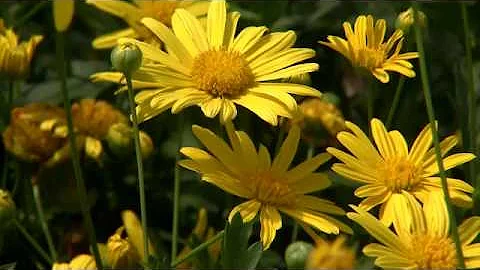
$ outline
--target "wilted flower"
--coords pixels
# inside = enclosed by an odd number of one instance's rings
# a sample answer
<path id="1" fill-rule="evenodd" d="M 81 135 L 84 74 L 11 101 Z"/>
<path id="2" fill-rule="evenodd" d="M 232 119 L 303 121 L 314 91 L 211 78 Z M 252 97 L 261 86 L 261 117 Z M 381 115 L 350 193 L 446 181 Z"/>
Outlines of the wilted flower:
<path id="1" fill-rule="evenodd" d="M 410 28 L 413 24 L 415 19 L 414 16 L 414 11 L 411 7 L 405 11 L 400 13 L 397 18 L 395 24 L 397 29 L 400 29 L 404 31 L 404 32 L 408 32 Z M 424 26 L 426 22 L 426 16 L 422 11 L 418 11 L 418 21 L 420 25 L 420 26 Z"/>
<path id="2" fill-rule="evenodd" d="M 320 238 L 316 239 L 316 246 L 310 253 L 308 257 L 306 265 L 306 269 L 354 269 L 355 263 L 356 262 L 355 251 L 351 248 L 345 245 L 346 238 L 342 236 L 338 236 L 334 241 L 326 241 Z"/>
<path id="3" fill-rule="evenodd" d="M 334 139 L 337 133 L 346 130 L 345 121 L 341 112 L 334 103 L 330 102 L 325 98 L 326 94 L 325 94 L 320 98 L 313 98 L 305 100 L 299 106 L 298 114 L 291 121 L 291 123 L 300 126 L 302 130 L 302 138 L 311 144 L 322 145 L 322 146 L 331 144 L 332 138 Z"/>
<path id="4" fill-rule="evenodd" d="M 22 107 L 16 108 L 12 110 L 10 124 L 3 134 L 3 141 L 6 149 L 20 159 L 29 162 L 37 162 L 41 163 L 45 162 L 52 163 L 58 162 L 58 155 L 55 156 L 58 150 L 62 148 L 65 144 L 65 140 L 54 136 L 50 133 L 41 129 L 41 123 L 48 119 L 56 119 L 60 121 L 64 119 L 64 111 L 57 107 L 45 104 L 33 103 Z"/>
<path id="5" fill-rule="evenodd" d="M 0 74 L 5 75 L 11 78 L 23 78 L 29 71 L 30 67 L 30 63 L 33 57 L 34 51 L 43 38 L 41 35 L 33 35 L 28 41 L 19 43 L 19 38 L 12 29 L 6 29 L 4 25 L 4 21 L 0 18 Z"/>

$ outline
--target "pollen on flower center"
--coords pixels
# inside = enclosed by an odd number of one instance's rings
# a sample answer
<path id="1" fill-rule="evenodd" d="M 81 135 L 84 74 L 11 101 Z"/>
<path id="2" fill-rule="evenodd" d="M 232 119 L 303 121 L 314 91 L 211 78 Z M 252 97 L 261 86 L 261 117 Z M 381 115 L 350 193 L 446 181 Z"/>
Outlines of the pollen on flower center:
<path id="1" fill-rule="evenodd" d="M 386 160 L 379 169 L 381 179 L 383 179 L 385 186 L 393 192 L 400 192 L 403 190 L 410 190 L 421 181 L 420 170 L 413 164 L 409 161 L 404 158 L 400 157 L 394 157 Z"/>
<path id="2" fill-rule="evenodd" d="M 365 47 L 361 49 L 360 49 L 357 55 L 358 56 L 360 56 L 364 59 L 359 59 L 358 64 L 359 62 L 359 65 L 368 69 L 372 69 L 376 68 L 381 67 L 383 66 L 385 62 L 386 54 L 383 48 L 377 48 Z"/>
<path id="3" fill-rule="evenodd" d="M 247 90 L 255 84 L 255 78 L 247 62 L 241 54 L 233 51 L 217 50 L 211 50 L 200 53 L 194 60 L 193 66 L 191 74 L 193 81 L 198 88 L 216 97 L 235 97 L 244 94 Z"/>
<path id="4" fill-rule="evenodd" d="M 456 269 L 457 263 L 455 247 L 453 241 L 449 238 L 430 235 L 418 234 L 412 238 L 411 245 L 411 255 L 417 265 L 418 269 Z"/>
<path id="5" fill-rule="evenodd" d="M 251 179 L 253 183 L 257 184 L 252 186 L 254 189 L 255 199 L 263 203 L 272 205 L 281 206 L 287 206 L 291 205 L 295 203 L 295 195 L 293 191 L 287 183 L 273 177 L 270 174 L 267 173 L 263 174 L 258 174 L 252 177 Z"/>

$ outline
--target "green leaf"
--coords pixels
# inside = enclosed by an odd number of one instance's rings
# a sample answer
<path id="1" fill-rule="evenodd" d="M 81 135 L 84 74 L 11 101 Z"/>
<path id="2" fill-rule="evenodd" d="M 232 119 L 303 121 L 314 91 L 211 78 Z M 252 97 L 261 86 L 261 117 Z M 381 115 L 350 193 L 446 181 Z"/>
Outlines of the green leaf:
<path id="1" fill-rule="evenodd" d="M 250 237 L 252 229 L 252 223 L 244 223 L 239 213 L 237 213 L 233 218 L 231 223 L 227 222 L 225 229 L 225 235 L 223 241 L 221 263 L 224 269 L 253 269 L 257 266 L 262 254 L 262 246 L 260 242 L 257 242 L 248 247 L 248 241 Z"/>

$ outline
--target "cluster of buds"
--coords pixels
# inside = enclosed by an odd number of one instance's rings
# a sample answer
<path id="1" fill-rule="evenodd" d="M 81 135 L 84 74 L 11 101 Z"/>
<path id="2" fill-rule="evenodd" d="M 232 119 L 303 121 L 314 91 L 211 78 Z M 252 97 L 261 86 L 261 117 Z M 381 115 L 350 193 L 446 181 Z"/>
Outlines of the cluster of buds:
<path id="1" fill-rule="evenodd" d="M 48 166 L 53 166 L 69 158 L 68 131 L 64 110 L 59 107 L 43 104 L 32 103 L 12 110 L 10 124 L 3 134 L 4 144 L 7 150 L 23 161 L 39 163 Z M 133 139 L 128 120 L 126 116 L 106 102 L 92 99 L 84 99 L 72 105 L 72 113 L 78 148 L 83 151 L 89 157 L 100 162 L 104 152 L 102 141 L 106 141 L 114 154 L 121 155 L 125 153 L 130 155 L 133 151 L 132 143 Z M 153 151 L 153 142 L 147 133 L 140 132 L 142 151 L 144 158 L 148 157 Z"/>
<path id="2" fill-rule="evenodd" d="M 29 71 L 30 67 L 30 63 L 33 57 L 34 52 L 38 44 L 42 41 L 43 37 L 40 35 L 34 35 L 26 42 L 19 43 L 19 38 L 12 29 L 6 29 L 4 25 L 4 21 L 0 18 L 0 74 L 15 79 L 24 77 Z"/>
<path id="3" fill-rule="evenodd" d="M 336 105 L 338 98 L 331 94 L 325 93 L 321 99 L 315 98 L 307 99 L 300 104 L 296 115 L 290 122 L 291 125 L 297 125 L 301 127 L 303 131 L 302 134 L 304 140 L 313 145 L 320 146 L 326 146 L 335 144 L 335 137 L 337 133 L 346 129 L 345 122 L 343 115 Z"/>

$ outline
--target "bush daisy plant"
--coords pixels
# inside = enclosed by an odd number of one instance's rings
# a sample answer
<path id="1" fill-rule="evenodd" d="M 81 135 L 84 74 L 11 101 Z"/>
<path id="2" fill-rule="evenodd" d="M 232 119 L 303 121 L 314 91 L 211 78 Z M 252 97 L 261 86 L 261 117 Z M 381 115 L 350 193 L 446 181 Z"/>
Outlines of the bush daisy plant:
<path id="1" fill-rule="evenodd" d="M 480 269 L 480 203 L 478 175 L 477 92 L 478 75 L 474 68 L 479 60 L 474 41 L 479 23 L 468 16 L 479 3 L 456 2 L 421 6 L 419 2 L 326 3 L 319 1 L 135 0 L 58 0 L 34 3 L 16 0 L 0 2 L 0 125 L 3 146 L 0 182 L 0 269 L 340 269 Z"/>

